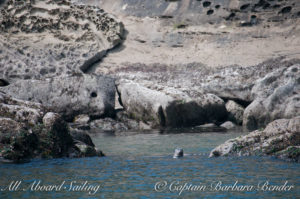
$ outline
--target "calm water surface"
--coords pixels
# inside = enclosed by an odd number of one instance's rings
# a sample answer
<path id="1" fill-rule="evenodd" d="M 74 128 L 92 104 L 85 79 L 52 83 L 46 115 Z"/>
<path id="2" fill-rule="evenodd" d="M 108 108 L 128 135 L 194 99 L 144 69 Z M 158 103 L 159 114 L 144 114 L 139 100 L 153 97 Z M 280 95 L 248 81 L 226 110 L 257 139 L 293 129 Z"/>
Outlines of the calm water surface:
<path id="1" fill-rule="evenodd" d="M 241 133 L 193 133 L 161 134 L 155 133 L 153 134 L 136 134 L 124 136 L 101 135 L 93 136 L 94 143 L 106 153 L 107 157 L 101 158 L 64 159 L 46 160 L 37 160 L 24 164 L 0 164 L 0 172 L 1 176 L 0 185 L 0 198 L 75 198 L 138 198 L 142 199 L 151 198 L 240 198 L 300 198 L 300 169 L 299 164 L 281 161 L 273 158 L 259 157 L 208 158 L 209 151 L 226 140 L 241 135 Z M 295 186 L 290 191 L 282 192 L 257 190 L 258 183 L 262 186 L 267 180 L 270 185 L 283 185 L 287 180 L 287 185 Z M 58 191 L 43 191 L 31 190 L 32 183 L 40 181 L 40 185 L 62 185 Z M 254 186 L 250 191 L 222 191 L 219 187 L 232 186 L 237 182 L 237 186 Z M 183 158 L 173 160 L 172 153 L 176 147 L 182 147 L 187 155 Z M 8 191 L 9 184 L 14 181 L 21 181 L 20 185 L 16 191 Z M 83 189 L 89 186 L 93 189 L 91 194 Z M 222 186 L 217 186 L 216 183 L 222 183 Z"/>

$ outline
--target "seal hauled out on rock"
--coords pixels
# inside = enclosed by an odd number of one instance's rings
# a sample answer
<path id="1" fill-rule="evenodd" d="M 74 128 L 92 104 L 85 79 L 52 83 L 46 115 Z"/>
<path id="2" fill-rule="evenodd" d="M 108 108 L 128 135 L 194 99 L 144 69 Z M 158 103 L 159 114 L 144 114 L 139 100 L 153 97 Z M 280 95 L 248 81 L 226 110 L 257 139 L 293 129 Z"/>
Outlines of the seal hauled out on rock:
<path id="1" fill-rule="evenodd" d="M 178 158 L 183 157 L 184 153 L 182 148 L 176 148 L 174 153 L 173 158 Z"/>

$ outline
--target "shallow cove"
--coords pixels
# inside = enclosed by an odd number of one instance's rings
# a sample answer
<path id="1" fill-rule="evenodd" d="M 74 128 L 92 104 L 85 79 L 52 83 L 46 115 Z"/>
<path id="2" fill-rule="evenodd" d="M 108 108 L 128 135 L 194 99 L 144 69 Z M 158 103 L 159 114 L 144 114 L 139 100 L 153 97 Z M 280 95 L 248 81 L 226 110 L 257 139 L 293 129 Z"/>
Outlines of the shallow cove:
<path id="1" fill-rule="evenodd" d="M 0 189 L 4 189 L 13 181 L 22 181 L 20 190 L 12 192 L 7 191 L 0 191 L 0 198 L 100 198 L 218 198 L 295 198 L 299 197 L 300 173 L 299 164 L 286 162 L 268 157 L 234 157 L 208 158 L 208 154 L 214 147 L 228 139 L 244 134 L 235 132 L 227 133 L 180 133 L 174 134 L 147 133 L 141 134 L 132 133 L 118 136 L 106 134 L 93 135 L 93 141 L 108 157 L 100 158 L 38 160 L 23 164 L 0 164 L 1 179 L 0 184 Z M 287 180 L 289 185 L 296 186 L 289 191 L 277 192 L 257 190 L 257 184 L 261 185 L 267 181 L 272 185 L 283 185 Z M 42 185 L 60 185 L 65 181 L 60 191 L 30 191 L 29 186 L 40 179 Z M 99 190 L 93 195 L 89 195 L 88 191 L 80 191 L 80 186 L 88 180 L 88 185 L 100 186 Z M 172 158 L 173 152 L 176 147 L 180 147 L 184 149 L 185 154 L 191 154 L 177 160 Z M 256 190 L 246 191 L 238 191 L 241 186 L 253 186 Z M 75 191 L 69 191 L 72 182 L 76 187 Z M 216 187 L 220 181 L 223 187 Z M 232 188 L 236 182 L 236 189 Z M 156 186 L 159 192 L 155 191 Z M 221 191 L 231 189 L 231 191 Z M 159 187 L 164 187 L 166 182 L 165 189 Z"/>

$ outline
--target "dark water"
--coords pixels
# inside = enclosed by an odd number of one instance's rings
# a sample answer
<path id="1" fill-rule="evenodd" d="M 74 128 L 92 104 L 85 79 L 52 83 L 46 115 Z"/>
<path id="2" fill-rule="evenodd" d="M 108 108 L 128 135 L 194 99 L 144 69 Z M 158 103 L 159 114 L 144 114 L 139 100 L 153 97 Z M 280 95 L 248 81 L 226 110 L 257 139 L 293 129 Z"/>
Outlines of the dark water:
<path id="1" fill-rule="evenodd" d="M 217 145 L 230 138 L 240 135 L 236 133 L 203 133 L 199 134 L 170 134 L 166 135 L 154 134 L 123 136 L 103 136 L 93 137 L 94 142 L 106 153 L 107 157 L 101 158 L 66 159 L 44 160 L 36 160 L 29 163 L 16 165 L 6 164 L 0 165 L 1 180 L 0 185 L 0 198 L 131 198 L 222 198 L 300 198 L 300 173 L 299 164 L 285 162 L 271 158 L 258 157 L 208 158 L 208 152 Z M 260 187 L 265 183 L 272 185 L 293 185 L 290 191 L 266 191 L 267 185 L 263 189 L 257 189 L 258 183 Z M 172 159 L 172 152 L 177 146 L 182 147 L 188 155 L 180 159 Z M 238 191 L 236 187 L 234 191 L 220 190 L 236 183 L 237 188 L 246 185 L 254 187 L 248 190 Z M 49 191 L 37 191 L 43 185 L 62 185 L 57 190 Z M 9 191 L 9 185 L 13 182 L 20 181 L 20 185 L 16 191 Z M 37 181 L 41 181 L 38 187 L 33 186 Z M 222 187 L 216 184 L 222 182 Z"/>

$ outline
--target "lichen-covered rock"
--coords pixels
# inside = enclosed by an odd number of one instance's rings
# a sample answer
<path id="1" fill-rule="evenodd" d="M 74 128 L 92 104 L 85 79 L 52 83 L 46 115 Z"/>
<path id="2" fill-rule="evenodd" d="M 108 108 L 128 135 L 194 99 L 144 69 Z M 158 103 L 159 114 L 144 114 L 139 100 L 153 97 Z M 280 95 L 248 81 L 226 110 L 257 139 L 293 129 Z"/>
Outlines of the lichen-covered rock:
<path id="1" fill-rule="evenodd" d="M 254 130 L 259 128 L 264 127 L 270 122 L 277 119 L 284 118 L 291 118 L 300 115 L 300 65 L 296 64 L 287 68 L 281 68 L 269 74 L 265 77 L 257 81 L 251 92 L 253 97 L 255 100 L 245 109 L 243 117 L 243 125 L 249 130 Z"/>
<path id="2" fill-rule="evenodd" d="M 0 93 L 0 107 L 2 107 L 0 113 L 0 161 L 17 162 L 22 162 L 37 157 L 46 158 L 69 157 L 81 157 L 95 155 L 101 155 L 94 147 L 92 141 L 88 135 L 85 136 L 85 140 L 90 139 L 90 148 L 96 152 L 94 153 L 82 153 L 75 144 L 75 137 L 73 138 L 69 131 L 68 125 L 59 114 L 50 112 L 45 114 L 46 110 L 41 104 L 14 99 L 7 95 Z M 13 111 L 9 112 L 7 107 L 14 107 Z M 35 113 L 34 117 L 29 113 Z M 6 106 L 6 110 L 2 108 Z"/>
<path id="3" fill-rule="evenodd" d="M 64 74 L 70 74 L 74 72 L 86 71 L 94 63 L 99 60 L 105 55 L 107 50 L 115 46 L 121 42 L 121 38 L 123 34 L 123 25 L 113 17 L 97 7 L 73 4 L 68 0 L 26 0 L 22 1 L 12 0 L 8 0 L 0 8 L 0 73 L 0 78 L 2 78 L 10 83 L 20 79 L 38 79 L 48 77 L 55 77 Z"/>
<path id="4" fill-rule="evenodd" d="M 262 131 L 258 130 L 252 132 L 247 135 L 232 139 L 229 140 L 212 150 L 209 157 L 236 155 L 242 156 L 243 155 L 270 155 L 275 156 L 280 158 L 289 159 L 296 161 L 300 161 L 300 154 L 299 150 L 300 144 L 300 116 L 290 119 L 279 119 L 272 122 Z"/>
<path id="5" fill-rule="evenodd" d="M 226 110 L 227 110 L 229 114 L 228 119 L 234 122 L 239 125 L 241 125 L 243 121 L 243 117 L 244 109 L 242 106 L 235 102 L 231 100 L 230 100 L 225 104 Z"/>
<path id="6" fill-rule="evenodd" d="M 92 116 L 101 116 L 105 115 L 110 116 L 114 114 L 115 92 L 114 80 L 108 77 L 83 74 L 78 74 L 71 76 L 63 76 L 41 80 L 21 80 L 8 86 L 0 88 L 0 90 L 5 91 L 6 93 L 19 99 L 37 102 L 41 103 L 52 111 L 63 115 L 68 120 L 72 120 L 78 114 L 88 114 Z"/>
<path id="7" fill-rule="evenodd" d="M 300 146 L 289 146 L 289 147 L 283 150 L 276 153 L 276 157 L 277 156 L 282 159 L 288 159 L 293 160 L 297 162 L 300 162 Z"/>
<path id="8" fill-rule="evenodd" d="M 17 132 L 23 128 L 21 127 L 23 127 L 21 123 L 19 123 L 16 121 L 10 118 L 8 118 L 0 117 L 0 130 L 1 134 L 5 134 L 9 135 L 13 133 Z"/>
<path id="9" fill-rule="evenodd" d="M 41 122 L 41 119 L 44 113 L 44 109 L 41 104 L 37 103 L 29 102 L 16 99 L 12 98 L 9 96 L 5 94 L 0 92 L 0 116 L 5 118 L 9 118 L 14 120 L 18 122 L 23 122 L 28 124 L 32 126 L 39 122 Z"/>
<path id="10" fill-rule="evenodd" d="M 224 120 L 226 118 L 227 114 L 225 107 L 224 101 L 218 97 L 212 94 L 205 94 L 201 95 L 197 98 L 191 98 L 187 95 L 177 90 L 167 90 L 163 92 L 149 89 L 136 83 L 128 82 L 120 82 L 117 87 L 121 100 L 123 106 L 131 118 L 151 124 L 152 127 L 157 126 L 169 126 L 173 127 L 188 126 L 193 126 L 206 123 L 207 122 L 216 122 Z"/>

